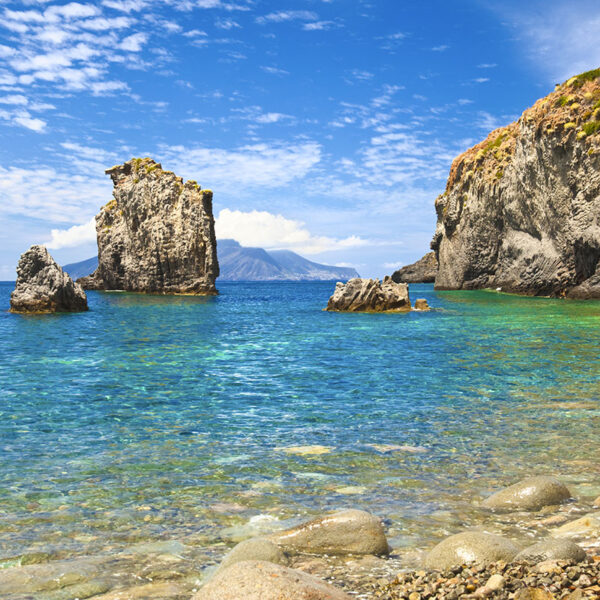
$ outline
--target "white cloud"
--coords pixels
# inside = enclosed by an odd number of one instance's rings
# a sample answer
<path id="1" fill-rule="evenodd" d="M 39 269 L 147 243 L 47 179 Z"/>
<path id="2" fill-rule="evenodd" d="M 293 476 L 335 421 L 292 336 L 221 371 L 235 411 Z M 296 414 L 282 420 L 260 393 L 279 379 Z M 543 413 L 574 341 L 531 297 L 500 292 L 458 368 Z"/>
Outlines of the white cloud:
<path id="1" fill-rule="evenodd" d="M 273 12 L 263 16 L 258 17 L 254 20 L 259 24 L 276 23 L 296 20 L 315 21 L 318 19 L 318 15 L 312 11 L 300 10 L 289 10 L 283 11 Z"/>
<path id="2" fill-rule="evenodd" d="M 87 171 L 71 170 L 58 171 L 51 167 L 41 165 L 30 168 L 8 167 L 0 166 L 0 196 L 3 200 L 0 204 L 0 215 L 21 215 L 31 219 L 40 219 L 58 224 L 63 223 L 69 224 L 85 222 L 98 212 L 98 209 L 110 199 L 112 187 L 102 171 L 93 171 L 98 175 L 94 175 Z"/>
<path id="3" fill-rule="evenodd" d="M 395 270 L 400 268 L 403 264 L 400 260 L 396 262 L 387 262 L 383 264 L 383 267 L 387 269 L 393 269 Z"/>
<path id="4" fill-rule="evenodd" d="M 305 176 L 321 160 L 321 146 L 314 141 L 293 144 L 269 145 L 264 143 L 242 146 L 232 150 L 217 148 L 192 148 L 181 146 L 171 146 L 163 147 L 160 152 L 161 158 L 165 164 L 169 164 L 173 170 L 189 178 L 197 179 L 200 183 L 205 182 L 205 186 L 217 189 L 232 190 L 239 193 L 240 187 L 266 187 L 273 188 L 286 185 L 297 179 Z"/>
<path id="5" fill-rule="evenodd" d="M 266 124 L 275 123 L 280 121 L 284 119 L 290 118 L 289 116 L 281 113 L 277 113 L 271 112 L 273 113 L 267 113 L 259 115 L 256 119 L 256 123 Z"/>
<path id="6" fill-rule="evenodd" d="M 509 115 L 495 116 L 485 111 L 479 111 L 476 126 L 485 131 L 490 132 L 500 127 L 504 127 L 516 119 L 518 117 Z"/>
<path id="7" fill-rule="evenodd" d="M 132 52 L 137 52 L 141 51 L 142 47 L 146 42 L 148 38 L 147 34 L 143 33 L 136 33 L 124 38 L 120 45 L 121 49 Z"/>
<path id="8" fill-rule="evenodd" d="M 46 129 L 47 123 L 39 118 L 35 118 L 31 117 L 28 113 L 24 113 L 14 117 L 14 123 L 15 123 L 33 131 L 40 133 Z"/>
<path id="9" fill-rule="evenodd" d="M 0 104 L 24 105 L 28 105 L 28 100 L 25 96 L 13 94 L 14 95 L 9 95 L 0 97 Z"/>
<path id="10" fill-rule="evenodd" d="M 52 250 L 79 246 L 85 244 L 96 242 L 95 218 L 93 218 L 82 225 L 76 225 L 66 229 L 51 229 L 51 239 L 42 244 Z"/>
<path id="11" fill-rule="evenodd" d="M 327 30 L 331 29 L 335 27 L 339 27 L 340 25 L 333 21 L 317 21 L 315 22 L 305 23 L 302 27 L 303 30 L 310 31 L 316 31 Z"/>
<path id="12" fill-rule="evenodd" d="M 260 68 L 267 73 L 275 75 L 290 75 L 289 71 L 287 71 L 283 69 L 278 68 L 269 66 L 261 66 Z"/>
<path id="13" fill-rule="evenodd" d="M 215 22 L 215 26 L 221 29 L 228 30 L 236 29 L 242 27 L 239 23 L 232 19 L 228 18 L 224 19 L 217 19 Z"/>
<path id="14" fill-rule="evenodd" d="M 525 3 L 513 0 L 500 3 L 490 3 L 490 8 L 501 15 L 502 20 L 516 30 L 529 58 L 540 70 L 548 75 L 549 83 L 559 83 L 578 73 L 596 68 L 600 65 L 600 44 L 598 43 L 600 27 L 600 4 L 595 0 L 572 0 L 568 2 L 561 2 L 557 0 L 535 0 Z"/>
<path id="15" fill-rule="evenodd" d="M 302 222 L 286 218 L 279 214 L 275 214 L 265 211 L 255 211 L 245 212 L 237 210 L 222 209 L 215 221 L 215 225 L 217 237 L 221 239 L 234 239 L 244 246 L 257 246 L 272 249 L 291 249 L 306 254 L 316 254 L 328 251 L 345 249 L 367 245 L 368 241 L 356 236 L 352 236 L 341 239 L 312 235 Z"/>

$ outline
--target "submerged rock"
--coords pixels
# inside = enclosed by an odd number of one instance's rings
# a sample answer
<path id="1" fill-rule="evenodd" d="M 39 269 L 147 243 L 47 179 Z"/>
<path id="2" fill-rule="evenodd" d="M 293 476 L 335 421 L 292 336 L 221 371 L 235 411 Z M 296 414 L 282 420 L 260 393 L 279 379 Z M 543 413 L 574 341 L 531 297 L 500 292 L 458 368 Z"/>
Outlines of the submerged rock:
<path id="1" fill-rule="evenodd" d="M 434 283 L 438 268 L 438 263 L 434 252 L 429 252 L 419 260 L 412 264 L 407 265 L 396 271 L 391 276 L 392 280 L 398 283 Z"/>
<path id="2" fill-rule="evenodd" d="M 556 478 L 547 476 L 538 476 L 525 479 L 498 492 L 483 501 L 482 506 L 489 509 L 501 511 L 512 511 L 523 510 L 534 511 L 546 506 L 559 504 L 568 500 L 571 496 L 569 489 Z"/>
<path id="3" fill-rule="evenodd" d="M 547 539 L 537 543 L 519 552 L 514 559 L 515 562 L 523 561 L 536 564 L 548 560 L 572 560 L 576 562 L 580 562 L 586 559 L 586 553 L 581 547 L 576 544 L 566 540 Z"/>
<path id="4" fill-rule="evenodd" d="M 288 552 L 294 552 L 341 555 L 348 554 L 366 554 L 379 555 L 389 553 L 389 548 L 382 524 L 378 518 L 365 511 L 351 509 L 335 513 L 300 525 L 290 529 L 273 534 L 268 538 Z"/>
<path id="5" fill-rule="evenodd" d="M 600 297 L 600 230 L 598 222 L 600 211 L 600 111 L 597 103 L 600 98 L 600 68 L 572 78 L 523 113 L 518 121 L 490 133 L 488 138 L 456 158 L 452 164 L 445 192 L 436 199 L 437 225 L 432 245 L 440 265 L 435 282 L 436 289 L 467 289 L 488 288 L 531 295 L 568 296 L 578 298 Z"/>
<path id="6" fill-rule="evenodd" d="M 350 596 L 338 589 L 311 575 L 279 565 L 263 561 L 246 561 L 236 563 L 218 573 L 192 597 L 192 600 L 350 600 Z"/>
<path id="7" fill-rule="evenodd" d="M 17 268 L 17 276 L 16 286 L 10 297 L 11 312 L 18 313 L 43 313 L 66 312 L 79 312 L 88 310 L 86 295 L 82 287 L 71 279 L 54 260 L 44 246 L 34 245 L 21 256 Z"/>
<path id="8" fill-rule="evenodd" d="M 581 538 L 600 537 L 600 513 L 595 513 L 595 514 L 582 517 L 573 521 L 571 521 L 553 530 L 551 535 L 554 537 L 577 537 Z"/>
<path id="9" fill-rule="evenodd" d="M 107 170 L 114 184 L 113 199 L 104 206 L 95 219 L 98 244 L 98 267 L 92 275 L 79 280 L 87 289 L 119 290 L 171 294 L 216 294 L 215 280 L 219 273 L 212 207 L 212 191 L 201 189 L 194 180 L 185 182 L 150 158 L 132 160 Z"/>
<path id="10" fill-rule="evenodd" d="M 471 562 L 483 564 L 488 564 L 499 561 L 510 562 L 519 551 L 518 547 L 514 545 L 511 541 L 497 535 L 475 531 L 467 531 L 449 537 L 438 544 L 426 555 L 424 563 L 427 568 L 439 570 L 443 570 L 458 565 Z"/>
<path id="11" fill-rule="evenodd" d="M 330 297 L 326 311 L 361 312 L 409 311 L 411 307 L 409 296 L 408 285 L 404 283 L 396 283 L 387 275 L 382 282 L 376 279 L 365 279 L 355 278 L 350 280 L 345 284 L 341 282 L 337 282 L 334 294 Z"/>
<path id="12" fill-rule="evenodd" d="M 239 543 L 226 554 L 218 568 L 218 573 L 234 564 L 239 562 L 251 560 L 259 560 L 284 565 L 288 565 L 288 560 L 286 555 L 277 544 L 265 538 L 258 537 L 249 539 Z"/>

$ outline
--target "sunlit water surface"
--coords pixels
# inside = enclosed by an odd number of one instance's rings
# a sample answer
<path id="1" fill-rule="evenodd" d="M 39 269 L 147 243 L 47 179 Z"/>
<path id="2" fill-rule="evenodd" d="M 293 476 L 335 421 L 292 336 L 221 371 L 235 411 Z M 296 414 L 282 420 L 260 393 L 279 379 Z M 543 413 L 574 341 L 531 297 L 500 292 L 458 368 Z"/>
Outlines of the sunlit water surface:
<path id="1" fill-rule="evenodd" d="M 221 284 L 218 298 L 168 297 L 89 292 L 89 313 L 48 316 L 0 315 L 0 559 L 40 551 L 53 559 L 115 551 L 143 542 L 179 540 L 208 548 L 250 535 L 253 531 L 343 507 L 361 507 L 384 517 L 393 547 L 427 547 L 444 535 L 482 521 L 474 505 L 493 490 L 530 474 L 557 473 L 582 499 L 600 496 L 598 445 L 600 441 L 600 302 L 574 302 L 516 297 L 488 292 L 434 292 L 431 285 L 411 286 L 412 298 L 424 297 L 435 310 L 428 313 L 365 315 L 322 312 L 334 284 Z M 11 284 L 0 284 L 0 307 L 8 308 Z"/>

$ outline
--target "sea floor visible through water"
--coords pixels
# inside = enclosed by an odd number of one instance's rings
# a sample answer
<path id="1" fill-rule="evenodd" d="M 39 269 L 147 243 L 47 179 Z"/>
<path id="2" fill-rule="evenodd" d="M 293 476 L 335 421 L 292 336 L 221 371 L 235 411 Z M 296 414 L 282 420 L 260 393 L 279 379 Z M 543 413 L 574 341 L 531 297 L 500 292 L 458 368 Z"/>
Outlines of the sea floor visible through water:
<path id="1" fill-rule="evenodd" d="M 600 496 L 600 463 L 596 460 L 600 438 L 600 302 L 525 298 L 487 291 L 435 292 L 431 285 L 411 285 L 411 299 L 426 298 L 433 311 L 402 314 L 344 314 L 323 312 L 334 283 L 221 283 L 217 297 L 176 297 L 90 292 L 88 314 L 23 316 L 0 312 L 0 567 L 77 558 L 100 565 L 116 577 L 125 564 L 160 578 L 157 557 L 182 577 L 198 577 L 236 541 L 341 508 L 362 508 L 382 517 L 399 565 L 414 566 L 420 552 L 450 534 L 487 523 L 478 503 L 493 491 L 532 474 L 558 475 L 579 499 L 575 513 Z M 522 517 L 500 518 L 493 526 L 514 538 L 532 538 L 536 526 Z M 8 309 L 11 284 L 0 284 L 0 308 Z M 5 597 L 19 597 L 17 587 Z"/>

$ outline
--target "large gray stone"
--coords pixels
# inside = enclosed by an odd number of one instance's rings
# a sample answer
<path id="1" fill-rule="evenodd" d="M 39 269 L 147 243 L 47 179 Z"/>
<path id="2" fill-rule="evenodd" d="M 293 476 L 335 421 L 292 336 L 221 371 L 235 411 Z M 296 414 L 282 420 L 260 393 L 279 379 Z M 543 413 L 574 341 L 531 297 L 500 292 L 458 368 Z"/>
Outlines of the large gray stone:
<path id="1" fill-rule="evenodd" d="M 586 553 L 582 548 L 576 544 L 567 540 L 558 539 L 546 539 L 527 548 L 518 553 L 514 559 L 516 562 L 520 561 L 532 563 L 538 563 L 547 560 L 572 560 L 578 562 L 584 561 L 586 557 Z"/>
<path id="2" fill-rule="evenodd" d="M 264 561 L 246 561 L 236 563 L 218 573 L 192 597 L 192 600 L 350 600 L 350 596 L 336 588 L 311 575 L 279 565 Z"/>
<path id="3" fill-rule="evenodd" d="M 17 278 L 15 290 L 11 293 L 10 304 L 10 311 L 16 313 L 43 313 L 66 312 L 79 312 L 88 310 L 86 294 L 81 286 L 73 282 L 71 278 L 54 260 L 44 246 L 34 245 L 21 256 L 17 268 Z"/>
<path id="4" fill-rule="evenodd" d="M 483 564 L 501 561 L 510 562 L 519 551 L 519 548 L 509 540 L 497 535 L 475 531 L 467 531 L 449 537 L 438 544 L 426 555 L 424 563 L 427 568 L 442 570 L 461 564 L 473 562 Z"/>
<path id="5" fill-rule="evenodd" d="M 387 275 L 381 283 L 378 279 L 365 279 L 357 278 L 351 279 L 346 283 L 338 282 L 333 295 L 329 299 L 326 311 L 352 312 L 379 312 L 396 311 L 405 312 L 411 310 L 408 287 L 407 283 L 396 283 Z"/>
<path id="6" fill-rule="evenodd" d="M 365 511 L 351 509 L 335 513 L 300 525 L 294 528 L 272 534 L 269 538 L 288 552 L 341 555 L 346 554 L 366 554 L 379 555 L 389 553 L 389 548 L 381 522 L 378 518 Z"/>
<path id="7" fill-rule="evenodd" d="M 546 506 L 559 504 L 569 499 L 571 495 L 568 489 L 557 478 L 546 476 L 538 476 L 525 479 L 498 492 L 489 497 L 482 503 L 482 507 L 498 511 L 514 511 L 521 510 L 534 511 Z"/>
<path id="8" fill-rule="evenodd" d="M 284 565 L 288 564 L 287 556 L 277 544 L 265 538 L 258 537 L 246 540 L 239 543 L 235 546 L 226 554 L 218 568 L 219 571 L 227 568 L 236 563 L 251 560 L 259 560 Z"/>

